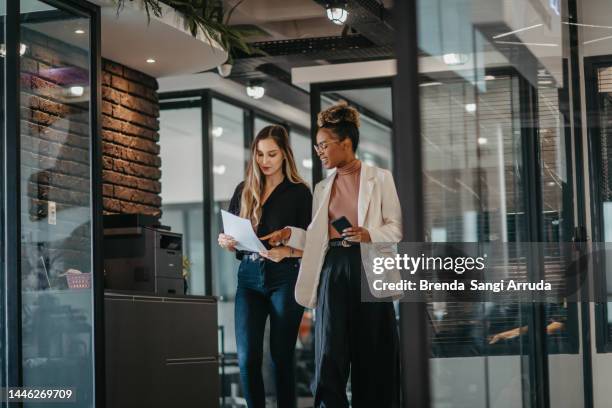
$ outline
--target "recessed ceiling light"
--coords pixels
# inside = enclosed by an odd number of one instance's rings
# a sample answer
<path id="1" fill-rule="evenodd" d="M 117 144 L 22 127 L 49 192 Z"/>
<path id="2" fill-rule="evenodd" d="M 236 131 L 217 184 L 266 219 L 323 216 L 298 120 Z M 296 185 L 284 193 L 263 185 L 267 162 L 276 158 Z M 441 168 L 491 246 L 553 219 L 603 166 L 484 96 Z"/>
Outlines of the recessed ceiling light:
<path id="1" fill-rule="evenodd" d="M 484 137 L 479 137 L 478 139 L 478 143 L 479 145 L 483 145 L 488 143 L 488 139 Z"/>
<path id="2" fill-rule="evenodd" d="M 475 112 L 477 109 L 477 107 L 475 103 L 468 103 L 470 104 L 466 104 L 465 107 L 466 112 L 471 113 Z"/>
<path id="3" fill-rule="evenodd" d="M 70 94 L 73 96 L 79 97 L 83 95 L 84 93 L 84 87 L 80 86 L 71 86 L 69 90 L 70 90 Z"/>
<path id="4" fill-rule="evenodd" d="M 217 138 L 222 136 L 224 131 L 223 127 L 219 126 L 212 128 L 212 135 Z"/>
<path id="5" fill-rule="evenodd" d="M 226 166 L 224 165 L 213 165 L 213 169 L 212 169 L 214 174 L 221 175 L 225 174 L 226 170 Z"/>
<path id="6" fill-rule="evenodd" d="M 462 65 L 466 63 L 469 59 L 468 55 L 461 53 L 447 53 L 442 56 L 444 63 L 450 66 L 458 65 Z"/>
<path id="7" fill-rule="evenodd" d="M 550 186 L 553 186 L 557 184 L 553 181 L 549 181 L 547 184 Z"/>
<path id="8" fill-rule="evenodd" d="M 492 75 L 486 75 L 484 79 L 487 81 L 494 80 L 496 79 L 496 77 Z"/>
<path id="9" fill-rule="evenodd" d="M 540 85 L 548 85 L 552 84 L 552 81 L 548 80 L 539 80 L 538 83 Z"/>
<path id="10" fill-rule="evenodd" d="M 74 32 L 74 33 L 79 35 L 84 34 L 85 34 L 85 30 L 81 29 L 76 29 Z"/>
<path id="11" fill-rule="evenodd" d="M 156 62 L 156 60 L 152 58 L 148 58 L 146 61 L 147 63 L 152 64 Z"/>

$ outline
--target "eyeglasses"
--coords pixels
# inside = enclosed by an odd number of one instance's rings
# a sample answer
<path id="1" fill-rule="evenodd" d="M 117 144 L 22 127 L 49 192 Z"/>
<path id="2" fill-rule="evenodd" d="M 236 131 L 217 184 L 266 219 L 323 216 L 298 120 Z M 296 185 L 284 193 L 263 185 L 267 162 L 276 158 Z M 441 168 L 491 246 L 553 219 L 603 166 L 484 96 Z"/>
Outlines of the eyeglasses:
<path id="1" fill-rule="evenodd" d="M 326 142 L 323 142 L 313 145 L 315 150 L 317 154 L 321 154 L 322 152 L 326 151 L 329 145 L 335 143 L 340 143 L 340 141 L 328 141 L 330 142 L 324 141 Z"/>

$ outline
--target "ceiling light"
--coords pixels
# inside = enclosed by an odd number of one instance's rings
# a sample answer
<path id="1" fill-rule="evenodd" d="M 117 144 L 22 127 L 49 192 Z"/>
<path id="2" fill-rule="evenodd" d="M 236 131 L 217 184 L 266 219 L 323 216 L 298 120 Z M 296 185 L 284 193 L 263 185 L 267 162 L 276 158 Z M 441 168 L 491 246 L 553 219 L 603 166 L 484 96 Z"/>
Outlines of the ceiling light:
<path id="1" fill-rule="evenodd" d="M 612 38 L 612 36 L 607 36 L 599 38 L 591 40 L 589 40 L 582 43 L 585 45 L 601 41 L 605 40 L 610 39 Z"/>
<path id="2" fill-rule="evenodd" d="M 419 84 L 420 88 L 421 87 L 438 86 L 443 84 L 440 82 L 427 82 Z"/>
<path id="3" fill-rule="evenodd" d="M 540 85 L 548 85 L 552 84 L 552 81 L 548 80 L 539 80 L 538 83 Z"/>
<path id="4" fill-rule="evenodd" d="M 148 58 L 146 61 L 147 63 L 152 64 L 156 62 L 156 60 L 152 58 Z"/>
<path id="5" fill-rule="evenodd" d="M 226 166 L 224 165 L 213 165 L 213 169 L 212 169 L 214 174 L 221 175 L 225 174 L 226 170 Z"/>
<path id="6" fill-rule="evenodd" d="M 84 93 L 84 87 L 80 86 L 73 86 L 69 89 L 71 97 L 72 96 L 79 97 L 83 95 Z"/>
<path id="7" fill-rule="evenodd" d="M 499 44 L 517 45 L 534 46 L 553 47 L 557 47 L 558 45 L 559 44 L 549 43 L 534 43 L 515 41 L 494 41 Z"/>
<path id="8" fill-rule="evenodd" d="M 251 82 L 246 88 L 246 92 L 248 96 L 254 99 L 260 99 L 264 96 L 265 92 L 265 88 L 263 86 L 262 82 Z"/>
<path id="9" fill-rule="evenodd" d="M 77 29 L 73 32 L 76 34 L 80 35 L 85 34 L 85 30 L 78 28 L 80 29 Z"/>
<path id="10" fill-rule="evenodd" d="M 488 139 L 484 137 L 479 137 L 478 139 L 478 143 L 479 145 L 483 145 L 488 143 Z"/>
<path id="11" fill-rule="evenodd" d="M 448 53 L 443 55 L 443 59 L 444 63 L 450 66 L 458 65 L 462 65 L 466 63 L 468 60 L 468 55 L 461 53 Z"/>
<path id="12" fill-rule="evenodd" d="M 494 80 L 496 79 L 496 77 L 492 75 L 486 75 L 484 79 L 487 81 Z"/>
<path id="13" fill-rule="evenodd" d="M 550 186 L 554 186 L 557 184 L 553 181 L 549 181 L 547 184 Z"/>
<path id="14" fill-rule="evenodd" d="M 222 136 L 224 131 L 223 127 L 217 126 L 212 129 L 212 135 L 217 138 Z"/>
<path id="15" fill-rule="evenodd" d="M 343 25 L 347 20 L 348 16 L 347 5 L 345 2 L 337 1 L 331 1 L 326 4 L 326 11 L 328 19 L 335 24 L 339 25 Z"/>
<path id="16" fill-rule="evenodd" d="M 497 39 L 524 31 L 539 27 L 543 25 L 542 23 L 534 25 L 527 27 L 521 28 L 516 30 L 500 34 L 492 37 L 493 39 Z"/>
<path id="17" fill-rule="evenodd" d="M 477 107 L 475 103 L 468 103 L 470 104 L 466 104 L 465 107 L 466 112 L 470 113 L 474 113 L 477 109 Z"/>
<path id="18" fill-rule="evenodd" d="M 312 169 L 313 165 L 312 159 L 303 159 L 302 162 L 302 166 L 307 169 Z"/>

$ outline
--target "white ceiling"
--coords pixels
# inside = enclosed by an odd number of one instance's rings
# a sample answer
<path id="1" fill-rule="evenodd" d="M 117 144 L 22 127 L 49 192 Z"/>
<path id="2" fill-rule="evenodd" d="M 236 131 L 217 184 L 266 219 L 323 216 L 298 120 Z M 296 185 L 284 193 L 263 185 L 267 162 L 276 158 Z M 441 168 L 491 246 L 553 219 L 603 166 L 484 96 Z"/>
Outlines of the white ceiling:
<path id="1" fill-rule="evenodd" d="M 191 74 L 211 69 L 223 63 L 227 58 L 227 53 L 216 43 L 212 42 L 201 31 L 195 39 L 185 28 L 183 18 L 172 9 L 162 4 L 163 15 L 159 18 L 152 15 L 149 22 L 145 10 L 131 2 L 126 2 L 118 16 L 114 0 L 91 0 L 102 7 L 102 56 L 157 78 L 164 76 Z M 148 58 L 153 58 L 156 62 L 152 64 L 146 62 Z"/>

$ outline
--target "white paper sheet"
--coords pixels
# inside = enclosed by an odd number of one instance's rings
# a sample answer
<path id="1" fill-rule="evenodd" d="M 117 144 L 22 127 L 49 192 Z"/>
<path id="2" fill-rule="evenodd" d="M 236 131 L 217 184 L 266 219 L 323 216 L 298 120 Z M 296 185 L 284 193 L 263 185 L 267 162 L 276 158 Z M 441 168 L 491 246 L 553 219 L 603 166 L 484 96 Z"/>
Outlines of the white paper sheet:
<path id="1" fill-rule="evenodd" d="M 266 251 L 266 248 L 256 235 L 250 221 L 247 219 L 236 216 L 226 211 L 222 210 L 221 211 L 224 233 L 233 237 L 237 242 L 236 249 L 246 251 L 257 252 Z"/>

